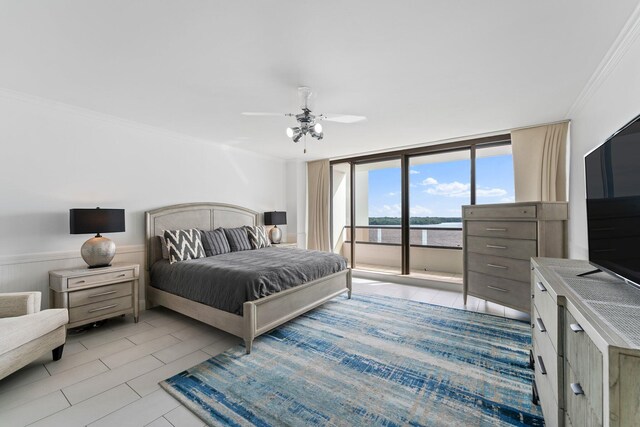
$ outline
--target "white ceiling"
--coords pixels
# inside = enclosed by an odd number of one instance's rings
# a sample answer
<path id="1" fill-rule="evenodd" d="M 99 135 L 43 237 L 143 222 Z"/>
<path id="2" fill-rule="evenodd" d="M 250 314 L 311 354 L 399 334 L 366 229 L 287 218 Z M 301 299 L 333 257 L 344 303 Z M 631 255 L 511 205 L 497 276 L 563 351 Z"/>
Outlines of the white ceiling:
<path id="1" fill-rule="evenodd" d="M 342 156 L 560 120 L 564 117 L 639 2 L 635 0 L 539 0 L 296 1 L 264 0 L 239 1 L 151 0 L 64 0 L 16 1 L 0 0 L 0 87 L 51 99 L 204 139 L 290 159 L 311 159 Z M 317 92 L 316 112 L 366 115 L 369 121 L 354 124 L 326 123 L 324 141 L 308 140 L 308 153 L 285 136 L 285 127 L 295 124 L 291 118 L 241 116 L 242 111 L 295 112 L 298 105 L 296 87 L 309 85 Z"/>

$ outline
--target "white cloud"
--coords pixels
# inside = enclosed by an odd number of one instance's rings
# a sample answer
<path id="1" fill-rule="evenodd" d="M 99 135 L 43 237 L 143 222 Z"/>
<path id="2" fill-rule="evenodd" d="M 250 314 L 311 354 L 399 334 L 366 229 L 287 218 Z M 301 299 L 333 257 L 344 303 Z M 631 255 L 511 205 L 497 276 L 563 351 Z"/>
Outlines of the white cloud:
<path id="1" fill-rule="evenodd" d="M 397 195 L 400 193 L 396 192 L 391 192 L 387 193 L 387 197 L 388 196 L 392 197 Z"/>
<path id="2" fill-rule="evenodd" d="M 515 197 L 514 196 L 510 196 L 508 197 L 504 197 L 499 201 L 502 203 L 513 203 L 515 201 Z"/>
<path id="3" fill-rule="evenodd" d="M 393 204 L 391 205 L 384 205 L 381 207 L 375 207 L 370 211 L 370 216 L 381 217 L 387 216 L 392 217 L 397 217 L 401 216 L 401 204 Z"/>
<path id="4" fill-rule="evenodd" d="M 435 186 L 424 191 L 428 194 L 440 196 L 453 197 L 469 197 L 470 193 L 470 184 L 466 184 L 455 181 L 450 183 L 440 183 L 433 185 Z"/>
<path id="5" fill-rule="evenodd" d="M 410 169 L 410 172 L 408 173 L 413 174 L 420 174 L 420 171 L 414 169 Z"/>
<path id="6" fill-rule="evenodd" d="M 438 184 L 438 181 L 430 176 L 422 181 L 422 185 L 434 185 Z"/>
<path id="7" fill-rule="evenodd" d="M 481 197 L 502 197 L 506 195 L 507 191 L 503 189 L 499 188 L 488 188 L 484 187 L 486 188 L 478 188 L 476 191 L 476 196 Z"/>
<path id="8" fill-rule="evenodd" d="M 432 210 L 426 207 L 419 205 L 414 206 L 410 207 L 410 216 L 425 216 L 430 215 L 434 212 Z"/>

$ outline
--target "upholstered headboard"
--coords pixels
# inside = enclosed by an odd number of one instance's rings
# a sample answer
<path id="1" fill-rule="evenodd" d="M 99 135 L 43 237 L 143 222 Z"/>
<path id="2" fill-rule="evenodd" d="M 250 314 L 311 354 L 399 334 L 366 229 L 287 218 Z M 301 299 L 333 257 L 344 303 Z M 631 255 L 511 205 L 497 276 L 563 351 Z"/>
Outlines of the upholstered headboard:
<path id="1" fill-rule="evenodd" d="M 163 258 L 159 238 L 163 234 L 163 230 L 170 230 L 196 228 L 203 230 L 213 230 L 219 227 L 229 228 L 250 225 L 258 225 L 262 223 L 259 213 L 243 207 L 228 204 L 210 203 L 195 203 L 174 205 L 160 208 L 146 212 L 145 218 L 146 226 L 145 246 L 146 250 L 146 271 L 158 260 Z"/>

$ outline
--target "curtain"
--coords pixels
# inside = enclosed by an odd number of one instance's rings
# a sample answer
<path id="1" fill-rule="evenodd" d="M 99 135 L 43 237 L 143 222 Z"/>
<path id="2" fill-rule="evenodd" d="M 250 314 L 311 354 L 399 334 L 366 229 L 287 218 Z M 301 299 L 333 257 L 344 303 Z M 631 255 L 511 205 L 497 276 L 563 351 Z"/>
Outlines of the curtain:
<path id="1" fill-rule="evenodd" d="M 515 202 L 526 201 L 567 201 L 567 180 L 566 155 L 569 122 L 562 123 L 517 130 L 511 132 L 515 185 Z"/>
<path id="2" fill-rule="evenodd" d="M 307 248 L 311 250 L 330 251 L 330 229 L 329 225 L 330 205 L 330 193 L 329 160 L 320 160 L 307 163 L 307 168 L 308 186 L 307 190 L 308 198 L 308 235 Z"/>

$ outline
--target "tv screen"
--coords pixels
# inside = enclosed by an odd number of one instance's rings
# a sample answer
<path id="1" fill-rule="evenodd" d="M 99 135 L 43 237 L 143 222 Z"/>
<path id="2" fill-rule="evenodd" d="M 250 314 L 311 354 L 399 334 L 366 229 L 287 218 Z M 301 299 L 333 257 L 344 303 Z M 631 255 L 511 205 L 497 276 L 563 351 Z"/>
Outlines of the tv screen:
<path id="1" fill-rule="evenodd" d="M 620 276 L 640 286 L 640 115 L 601 145 L 585 156 L 585 169 L 588 229 L 589 262 L 606 271 Z"/>

